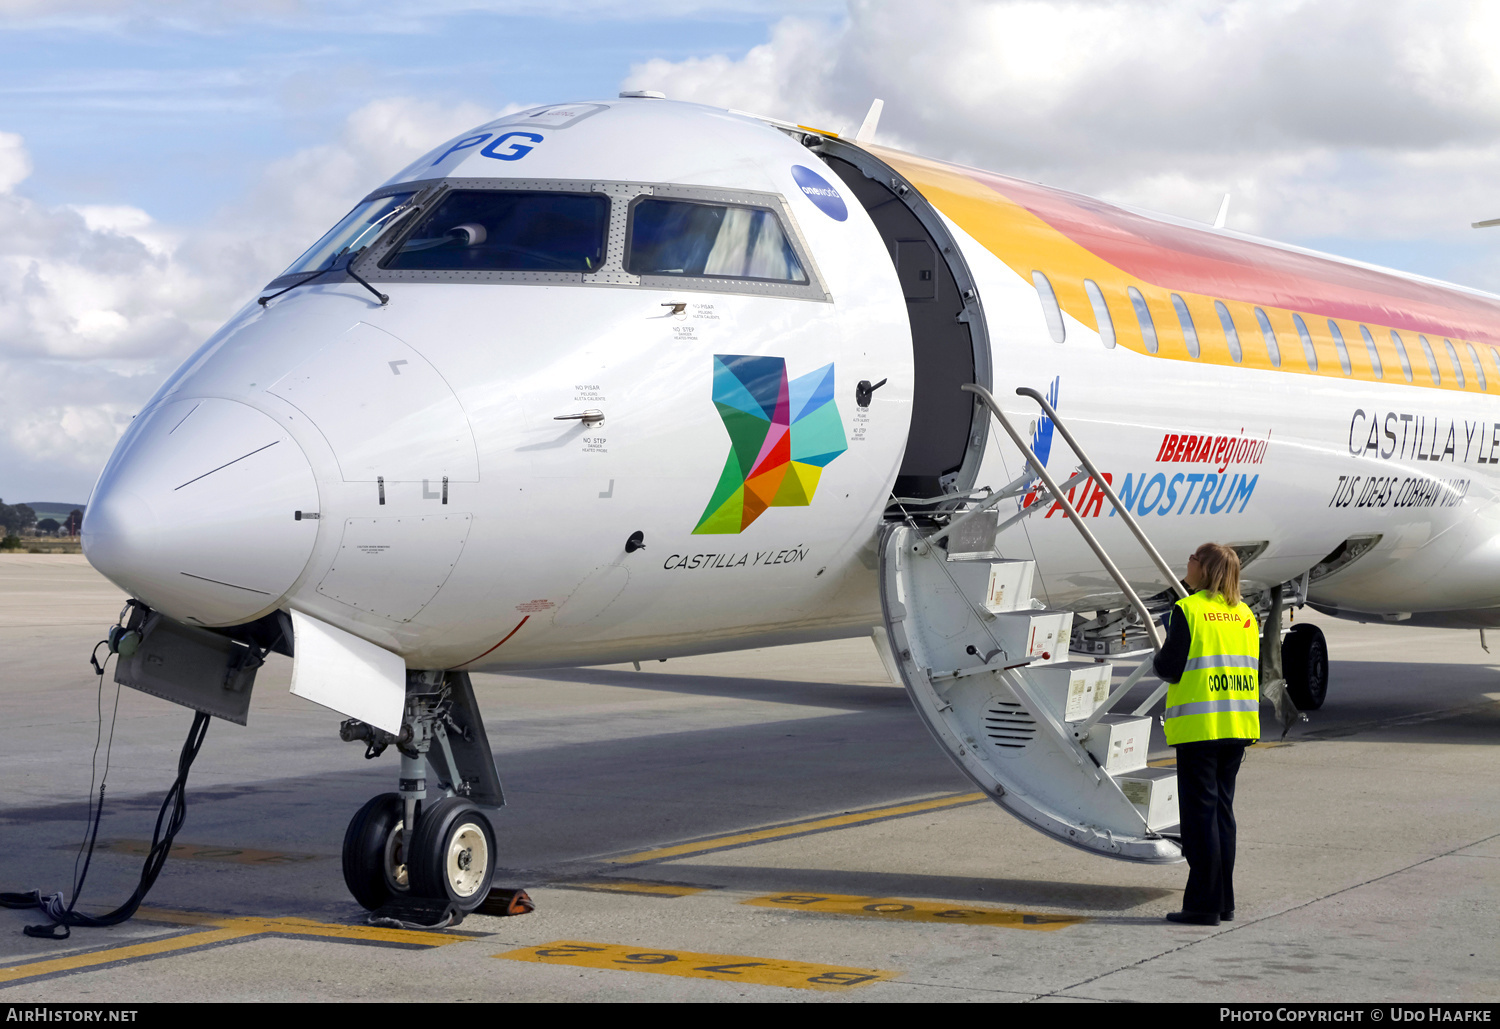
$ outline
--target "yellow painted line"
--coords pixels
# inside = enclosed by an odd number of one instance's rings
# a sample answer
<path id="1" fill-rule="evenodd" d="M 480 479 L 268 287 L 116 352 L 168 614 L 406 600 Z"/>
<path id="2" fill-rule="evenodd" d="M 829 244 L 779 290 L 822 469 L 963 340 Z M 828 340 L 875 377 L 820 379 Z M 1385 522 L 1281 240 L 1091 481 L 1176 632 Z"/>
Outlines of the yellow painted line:
<path id="1" fill-rule="evenodd" d="M 705 892 L 709 887 L 697 887 L 674 884 L 619 880 L 589 880 L 552 883 L 557 887 L 592 891 L 625 893 L 669 897 L 680 897 Z"/>
<path id="2" fill-rule="evenodd" d="M 497 954 L 495 958 L 559 965 L 655 973 L 739 983 L 751 983 L 801 989 L 840 991 L 892 978 L 899 973 L 891 971 L 732 955 L 708 954 L 671 950 L 649 950 L 636 946 L 570 941 L 556 941 L 535 947 L 528 947 Z"/>
<path id="3" fill-rule="evenodd" d="M 612 863 L 625 864 L 660 860 L 807 833 L 853 826 L 886 819 L 973 803 L 987 798 L 985 794 L 976 792 L 800 822 L 787 825 L 711 838 L 627 855 L 610 859 Z"/>
<path id="4" fill-rule="evenodd" d="M 1171 758 L 1165 758 L 1147 762 L 1148 767 L 1175 767 L 1177 762 L 1175 757 Z"/>
<path id="5" fill-rule="evenodd" d="M 138 916 L 144 919 L 179 924 L 207 925 L 244 930 L 248 933 L 270 933 L 383 943 L 413 944 L 428 947 L 442 946 L 463 941 L 473 937 L 457 934 L 388 928 L 372 926 L 323 923 L 296 917 L 223 916 L 208 914 L 142 908 Z"/>
<path id="6" fill-rule="evenodd" d="M 1088 921 L 1085 917 L 1014 911 L 994 908 L 895 898 L 865 897 L 824 894 L 773 894 L 742 901 L 747 905 L 919 922 L 1000 926 L 1039 931 L 1053 931 Z"/>
<path id="7" fill-rule="evenodd" d="M 191 933 L 130 945 L 0 968 L 0 983 L 63 972 L 75 971 L 137 958 L 149 957 L 239 939 L 258 934 L 260 930 L 245 928 L 222 928 L 201 932 Z"/>
<path id="8" fill-rule="evenodd" d="M 152 957 L 214 944 L 237 941 L 272 933 L 277 934 L 352 940 L 373 943 L 393 943 L 433 947 L 466 941 L 471 936 L 365 926 L 353 926 L 323 923 L 295 917 L 261 918 L 143 908 L 137 914 L 144 921 L 200 927 L 204 930 L 140 943 L 0 968 L 0 984 L 23 979 L 91 968 L 134 959 Z"/>
<path id="9" fill-rule="evenodd" d="M 226 861 L 235 863 L 271 865 L 304 862 L 318 859 L 318 855 L 276 852 L 246 848 L 234 848 L 200 844 L 178 843 L 171 848 L 170 855 L 173 859 Z M 97 849 L 114 853 L 144 856 L 150 851 L 150 842 L 145 840 L 119 839 L 98 842 Z M 76 848 L 70 844 L 63 849 Z"/>
<path id="10" fill-rule="evenodd" d="M 446 933 L 367 926 L 320 923 L 300 918 L 286 917 L 282 918 L 249 918 L 235 919 L 234 923 L 256 928 L 259 932 L 383 943 L 415 944 L 425 947 L 436 947 L 462 942 L 473 937 Z"/>

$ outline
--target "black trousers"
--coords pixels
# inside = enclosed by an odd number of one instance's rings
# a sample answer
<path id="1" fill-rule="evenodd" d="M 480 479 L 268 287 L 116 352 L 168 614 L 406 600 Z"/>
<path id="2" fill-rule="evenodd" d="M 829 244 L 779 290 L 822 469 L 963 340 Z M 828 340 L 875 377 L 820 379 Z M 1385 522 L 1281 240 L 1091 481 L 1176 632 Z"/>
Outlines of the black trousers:
<path id="1" fill-rule="evenodd" d="M 1233 810 L 1236 777 L 1249 739 L 1227 739 L 1176 745 L 1179 800 L 1183 852 L 1190 869 L 1183 902 L 1183 911 L 1198 914 L 1217 914 L 1234 910 L 1233 872 L 1236 850 L 1236 825 Z"/>

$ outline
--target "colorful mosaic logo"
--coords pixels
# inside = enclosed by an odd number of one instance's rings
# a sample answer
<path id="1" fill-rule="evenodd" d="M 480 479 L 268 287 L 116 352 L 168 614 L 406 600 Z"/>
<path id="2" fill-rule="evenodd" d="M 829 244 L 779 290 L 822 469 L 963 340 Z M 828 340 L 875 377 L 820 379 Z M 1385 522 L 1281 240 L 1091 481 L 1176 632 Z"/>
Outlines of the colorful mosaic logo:
<path id="1" fill-rule="evenodd" d="M 716 354 L 713 360 L 713 399 L 730 438 L 731 446 L 721 477 L 694 532 L 698 534 L 740 534 L 770 506 L 809 506 L 824 468 L 848 448 L 834 396 L 834 364 L 830 364 L 789 382 L 784 358 Z"/>

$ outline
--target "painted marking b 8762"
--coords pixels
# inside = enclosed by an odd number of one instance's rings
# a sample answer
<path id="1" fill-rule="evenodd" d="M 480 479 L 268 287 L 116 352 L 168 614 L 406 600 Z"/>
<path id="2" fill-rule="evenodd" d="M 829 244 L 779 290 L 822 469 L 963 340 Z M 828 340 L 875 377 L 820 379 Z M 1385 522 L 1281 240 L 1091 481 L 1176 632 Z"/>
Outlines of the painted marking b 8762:
<path id="1" fill-rule="evenodd" d="M 627 970 L 801 989 L 842 990 L 892 978 L 896 973 L 890 971 L 741 956 L 644 949 L 623 945 L 570 941 L 556 941 L 535 947 L 528 947 L 497 954 L 496 958 L 604 969 Z"/>

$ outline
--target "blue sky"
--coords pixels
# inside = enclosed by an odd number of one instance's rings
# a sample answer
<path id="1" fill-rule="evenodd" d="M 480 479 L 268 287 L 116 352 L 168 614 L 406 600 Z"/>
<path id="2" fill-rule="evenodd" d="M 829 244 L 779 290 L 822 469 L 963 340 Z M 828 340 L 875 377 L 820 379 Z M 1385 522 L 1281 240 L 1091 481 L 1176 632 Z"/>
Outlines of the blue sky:
<path id="1" fill-rule="evenodd" d="M 497 109 L 508 104 L 613 95 L 632 65 L 652 58 L 673 61 L 713 54 L 740 55 L 766 39 L 777 9 L 741 13 L 712 9 L 673 18 L 603 18 L 585 12 L 558 17 L 473 10 L 411 16 L 382 12 L 377 4 L 366 17 L 357 13 L 203 20 L 62 18 L 0 27 L 0 129 L 24 136 L 35 169 L 24 191 L 48 204 L 132 204 L 168 222 L 192 223 L 247 192 L 266 162 L 334 136 L 350 112 L 374 98 L 393 95 L 414 96 L 441 103 L 471 102 Z"/>

